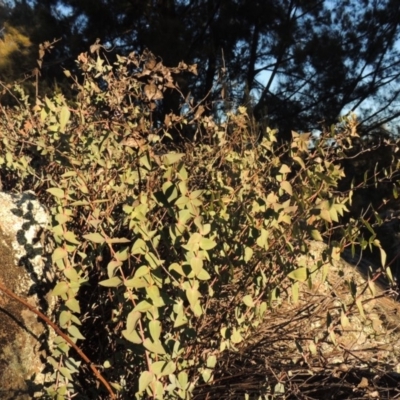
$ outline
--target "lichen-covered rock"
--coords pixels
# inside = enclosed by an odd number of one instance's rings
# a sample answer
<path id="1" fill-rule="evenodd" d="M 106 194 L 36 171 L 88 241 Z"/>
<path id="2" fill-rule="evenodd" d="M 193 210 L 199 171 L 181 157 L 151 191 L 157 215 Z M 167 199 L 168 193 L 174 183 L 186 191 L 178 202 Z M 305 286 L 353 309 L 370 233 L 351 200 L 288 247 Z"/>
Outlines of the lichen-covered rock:
<path id="1" fill-rule="evenodd" d="M 44 208 L 37 200 L 33 192 L 25 192 L 20 195 L 13 195 L 0 192 L 0 283 L 46 315 L 51 311 L 45 296 L 49 290 L 46 276 L 49 272 L 50 264 L 46 260 L 42 244 L 41 235 L 48 224 L 49 218 Z M 8 296 L 0 290 L 0 396 L 1 400 L 16 399 L 31 399 L 38 392 L 45 381 L 43 352 L 46 347 L 46 338 L 48 334 L 48 329 L 38 317 L 23 305 Z"/>

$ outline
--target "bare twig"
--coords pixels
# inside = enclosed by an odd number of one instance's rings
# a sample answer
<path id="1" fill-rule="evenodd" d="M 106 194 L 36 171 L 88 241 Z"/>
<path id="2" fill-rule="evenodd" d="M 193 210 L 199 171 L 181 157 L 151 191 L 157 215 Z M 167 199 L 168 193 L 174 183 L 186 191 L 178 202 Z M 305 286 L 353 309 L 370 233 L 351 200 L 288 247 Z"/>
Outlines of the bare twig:
<path id="1" fill-rule="evenodd" d="M 10 297 L 22 304 L 35 314 L 42 320 L 53 328 L 59 336 L 61 336 L 78 354 L 89 366 L 97 378 L 106 388 L 110 394 L 112 400 L 117 399 L 110 385 L 107 380 L 103 377 L 98 369 L 94 365 L 91 361 L 79 347 L 65 334 L 61 330 L 58 326 L 53 323 L 50 319 L 27 302 L 23 299 L 18 296 L 12 291 L 7 288 L 0 282 L 0 290 Z"/>

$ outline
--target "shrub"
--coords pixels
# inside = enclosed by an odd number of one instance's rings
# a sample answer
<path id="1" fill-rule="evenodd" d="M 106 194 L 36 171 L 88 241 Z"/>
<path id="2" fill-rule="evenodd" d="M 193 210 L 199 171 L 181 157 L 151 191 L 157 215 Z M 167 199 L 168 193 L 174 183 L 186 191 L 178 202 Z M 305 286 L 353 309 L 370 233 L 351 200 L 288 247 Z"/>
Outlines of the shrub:
<path id="1" fill-rule="evenodd" d="M 72 341 L 88 354 L 92 362 L 122 398 L 190 398 L 197 385 L 211 382 L 221 352 L 238 350 L 262 324 L 270 309 L 279 305 L 284 281 L 294 303 L 298 298 L 299 281 L 311 280 L 310 266 L 297 264 L 298 255 L 308 253 L 309 240 L 328 241 L 336 233 L 331 252 L 337 258 L 336 251 L 360 241 L 360 228 L 354 221 L 342 226 L 340 220 L 351 201 L 352 191 L 340 192 L 337 185 L 345 175 L 339 161 L 354 138 L 356 121 L 350 116 L 331 130 L 316 137 L 308 133 L 294 133 L 291 144 L 279 146 L 275 138 L 276 132 L 268 128 L 260 140 L 254 140 L 245 107 L 226 115 L 225 122 L 217 124 L 201 104 L 186 103 L 188 112 L 179 116 L 168 114 L 161 126 L 156 126 L 154 116 L 166 90 L 180 91 L 174 82 L 174 75 L 187 71 L 195 73 L 197 68 L 182 63 L 176 68 L 167 68 L 149 52 L 121 57 L 111 66 L 104 58 L 84 53 L 77 58 L 82 77 L 73 76 L 68 70 L 76 96 L 68 101 L 60 94 L 37 100 L 32 107 L 19 88 L 15 88 L 21 99 L 18 108 L 4 110 L 0 128 L 0 163 L 4 185 L 15 190 L 33 188 L 52 215 L 51 235 L 54 245 L 52 256 L 56 276 L 52 294 L 60 299 L 57 322 Z M 52 397 L 65 398 L 80 393 L 83 398 L 100 398 L 107 393 L 103 386 L 95 386 L 96 376 L 81 368 L 81 361 L 69 342 L 58 335 L 48 360 L 54 372 L 47 394 Z M 196 140 L 175 143 L 169 139 L 171 130 L 183 132 L 186 125 L 196 132 Z M 374 237 L 362 244 L 380 246 Z"/>

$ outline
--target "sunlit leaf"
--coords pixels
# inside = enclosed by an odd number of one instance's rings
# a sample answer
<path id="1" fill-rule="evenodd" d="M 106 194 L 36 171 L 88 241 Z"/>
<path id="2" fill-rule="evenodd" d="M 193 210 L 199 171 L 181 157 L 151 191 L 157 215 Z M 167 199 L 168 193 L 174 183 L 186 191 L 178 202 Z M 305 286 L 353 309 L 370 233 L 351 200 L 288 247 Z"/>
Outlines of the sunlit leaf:
<path id="1" fill-rule="evenodd" d="M 205 383 L 209 383 L 211 382 L 212 374 L 213 371 L 207 368 L 202 371 L 202 377 Z"/>
<path id="2" fill-rule="evenodd" d="M 60 326 L 64 328 L 66 324 L 70 322 L 71 320 L 71 312 L 69 311 L 65 311 L 65 310 L 60 313 L 59 320 Z"/>
<path id="3" fill-rule="evenodd" d="M 52 295 L 55 296 L 60 296 L 68 292 L 69 286 L 67 282 L 61 281 L 63 282 L 58 282 L 52 291 Z"/>
<path id="4" fill-rule="evenodd" d="M 149 285 L 149 284 L 145 279 L 141 278 L 133 277 L 135 278 L 129 279 L 124 281 L 124 284 L 126 287 L 138 289 L 148 287 Z"/>
<path id="5" fill-rule="evenodd" d="M 292 195 L 293 191 L 292 193 L 292 187 L 290 183 L 291 182 L 286 181 L 282 181 L 280 184 L 281 188 L 290 195 Z"/>
<path id="6" fill-rule="evenodd" d="M 288 275 L 288 277 L 293 279 L 297 281 L 304 282 L 306 281 L 308 277 L 308 273 L 307 268 L 303 267 L 302 267 L 290 272 Z"/>
<path id="7" fill-rule="evenodd" d="M 149 328 L 150 334 L 154 342 L 156 342 L 159 340 L 161 333 L 161 325 L 160 321 L 156 320 L 153 320 L 149 322 Z"/>
<path id="8" fill-rule="evenodd" d="M 73 380 L 71 373 L 71 372 L 68 368 L 64 367 L 60 367 L 59 370 L 64 377 L 70 380 Z"/>
<path id="9" fill-rule="evenodd" d="M 200 241 L 200 248 L 203 250 L 208 250 L 212 249 L 216 246 L 216 242 L 214 240 L 207 238 L 202 237 Z"/>
<path id="10" fill-rule="evenodd" d="M 59 188 L 53 188 L 55 187 L 45 190 L 54 196 L 58 198 L 63 199 L 65 196 L 64 190 Z"/>
<path id="11" fill-rule="evenodd" d="M 85 338 L 81 333 L 78 328 L 74 325 L 70 325 L 67 330 L 69 334 L 75 338 L 79 339 L 84 340 Z"/>
<path id="12" fill-rule="evenodd" d="M 247 296 L 244 296 L 242 300 L 245 305 L 249 307 L 254 307 L 254 302 L 251 296 L 249 295 L 245 295 Z"/>
<path id="13" fill-rule="evenodd" d="M 170 362 L 164 361 L 155 361 L 157 362 L 153 362 L 150 366 L 150 370 L 158 377 L 162 376 L 166 376 L 174 373 L 176 369 L 175 363 L 171 361 Z"/>
<path id="14" fill-rule="evenodd" d="M 71 113 L 67 106 L 63 106 L 61 109 L 60 114 L 60 132 L 64 133 L 65 131 L 66 126 L 69 121 Z"/>
<path id="15" fill-rule="evenodd" d="M 166 352 L 160 341 L 153 342 L 148 338 L 146 338 L 143 343 L 144 347 L 148 350 L 153 353 L 162 355 L 166 354 Z"/>
<path id="16" fill-rule="evenodd" d="M 286 173 L 290 173 L 291 171 L 291 170 L 286 164 L 282 164 L 280 169 L 279 170 L 280 173 L 282 174 Z"/>
<path id="17" fill-rule="evenodd" d="M 130 241 L 129 239 L 125 238 L 108 238 L 107 237 L 106 242 L 110 244 L 125 243 L 129 243 Z"/>
<path id="18" fill-rule="evenodd" d="M 216 356 L 215 355 L 211 355 L 209 356 L 208 356 L 206 364 L 207 367 L 212 369 L 215 368 L 217 360 Z"/>
<path id="19" fill-rule="evenodd" d="M 144 312 L 149 310 L 152 306 L 148 301 L 144 300 L 140 302 L 136 305 L 136 306 L 133 311 L 137 311 Z"/>
<path id="20" fill-rule="evenodd" d="M 80 244 L 80 243 L 77 239 L 75 233 L 71 231 L 68 231 L 64 233 L 64 237 L 68 242 L 76 244 Z"/>
<path id="21" fill-rule="evenodd" d="M 99 282 L 100 285 L 107 287 L 115 287 L 119 286 L 122 282 L 122 281 L 118 276 L 117 278 L 116 276 L 109 279 L 102 281 Z"/>
<path id="22" fill-rule="evenodd" d="M 146 254 L 146 253 L 148 250 L 148 248 L 144 240 L 140 238 L 138 238 L 135 242 L 132 247 L 131 252 L 132 255 L 139 254 Z"/>
<path id="23" fill-rule="evenodd" d="M 66 307 L 67 307 L 72 311 L 79 314 L 81 310 L 80 309 L 79 303 L 77 299 L 75 298 L 69 298 L 65 303 Z"/>
<path id="24" fill-rule="evenodd" d="M 348 318 L 346 314 L 342 311 L 341 316 L 341 325 L 343 328 L 347 328 L 350 327 L 350 323 Z"/>
<path id="25" fill-rule="evenodd" d="M 68 253 L 66 249 L 64 248 L 59 247 L 53 251 L 52 255 L 52 259 L 53 263 L 68 256 Z"/>
<path id="26" fill-rule="evenodd" d="M 100 244 L 105 242 L 105 238 L 99 233 L 91 233 L 89 234 L 83 235 L 83 239 L 84 238 L 90 241 L 95 243 L 99 243 Z"/>
<path id="27" fill-rule="evenodd" d="M 315 229 L 314 229 L 312 230 L 311 231 L 311 235 L 313 239 L 317 241 L 321 241 L 322 243 L 323 239 L 319 231 Z"/>
<path id="28" fill-rule="evenodd" d="M 142 393 L 144 392 L 153 380 L 154 376 L 154 374 L 148 371 L 143 371 L 140 376 L 139 379 L 139 392 Z"/>
<path id="29" fill-rule="evenodd" d="M 164 165 L 168 166 L 173 164 L 176 163 L 182 159 L 185 155 L 184 153 L 168 153 L 162 157 L 162 161 Z"/>
<path id="30" fill-rule="evenodd" d="M 237 344 L 243 341 L 243 338 L 239 331 L 235 328 L 234 328 L 230 340 L 231 338 L 232 343 Z"/>

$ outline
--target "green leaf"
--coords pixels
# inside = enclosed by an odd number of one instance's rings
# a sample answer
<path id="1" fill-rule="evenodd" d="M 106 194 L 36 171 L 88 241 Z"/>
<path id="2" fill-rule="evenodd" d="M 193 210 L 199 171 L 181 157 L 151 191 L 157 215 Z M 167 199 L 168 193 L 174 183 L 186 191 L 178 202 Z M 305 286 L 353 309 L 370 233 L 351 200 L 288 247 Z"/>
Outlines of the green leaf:
<path id="1" fill-rule="evenodd" d="M 64 275 L 68 278 L 68 280 L 72 281 L 77 282 L 79 281 L 80 277 L 76 270 L 72 267 L 68 267 L 63 270 Z"/>
<path id="2" fill-rule="evenodd" d="M 290 272 L 288 275 L 288 277 L 293 279 L 297 281 L 304 282 L 307 280 L 308 276 L 307 268 L 303 267 L 302 267 Z"/>
<path id="3" fill-rule="evenodd" d="M 113 260 L 108 263 L 107 268 L 108 277 L 111 278 L 114 276 L 114 273 L 117 268 L 122 265 L 122 263 L 121 261 Z"/>
<path id="4" fill-rule="evenodd" d="M 393 274 L 392 276 L 391 268 L 388 266 L 386 269 L 386 274 L 388 278 L 389 282 L 393 284 L 394 283 Z"/>
<path id="5" fill-rule="evenodd" d="M 141 266 L 136 270 L 134 275 L 136 279 L 137 278 L 138 278 L 148 275 L 150 271 L 150 268 L 146 265 L 142 265 L 144 266 Z"/>
<path id="6" fill-rule="evenodd" d="M 141 317 L 141 313 L 136 311 L 131 311 L 128 315 L 126 325 L 126 329 L 122 331 L 122 335 L 129 341 L 136 344 L 141 344 L 142 340 L 136 330 L 136 327 Z"/>
<path id="7" fill-rule="evenodd" d="M 195 288 L 190 287 L 186 289 L 186 296 L 191 306 L 194 306 L 197 302 L 198 300 L 201 296 L 199 291 Z"/>
<path id="8" fill-rule="evenodd" d="M 379 245 L 380 255 L 381 263 L 382 267 L 385 267 L 386 263 L 386 260 L 387 256 L 385 250 L 381 247 Z"/>
<path id="9" fill-rule="evenodd" d="M 203 268 L 203 260 L 199 257 L 197 256 L 191 257 L 190 264 L 191 267 L 196 277 L 200 273 Z"/>
<path id="10" fill-rule="evenodd" d="M 178 172 L 179 178 L 182 180 L 187 180 L 188 178 L 188 173 L 184 165 L 182 165 Z"/>
<path id="11" fill-rule="evenodd" d="M 328 222 L 332 222 L 331 215 L 329 211 L 330 210 L 325 209 L 321 209 L 320 214 L 322 219 L 323 219 Z"/>
<path id="12" fill-rule="evenodd" d="M 89 234 L 83 235 L 83 239 L 84 238 L 92 242 L 101 244 L 105 242 L 105 238 L 99 233 L 93 233 Z"/>
<path id="13" fill-rule="evenodd" d="M 60 367 L 59 370 L 64 377 L 72 381 L 73 381 L 73 376 L 72 378 L 71 372 L 68 368 L 64 367 Z"/>
<path id="14" fill-rule="evenodd" d="M 317 241 L 321 241 L 322 243 L 323 239 L 319 231 L 315 229 L 314 228 L 311 232 L 311 235 L 313 239 Z"/>
<path id="15" fill-rule="evenodd" d="M 140 376 L 139 379 L 139 392 L 142 393 L 145 391 L 153 380 L 154 376 L 154 374 L 148 371 L 143 371 Z"/>
<path id="16" fill-rule="evenodd" d="M 280 169 L 279 172 L 279 173 L 283 174 L 284 173 L 290 173 L 291 171 L 291 170 L 286 164 L 282 164 Z"/>
<path id="17" fill-rule="evenodd" d="M 128 332 L 132 332 L 136 327 L 140 319 L 142 314 L 140 312 L 132 310 L 129 314 L 128 313 L 126 325 L 126 329 Z"/>
<path id="18" fill-rule="evenodd" d="M 152 167 L 151 166 L 151 161 L 149 156 L 148 153 L 146 153 L 141 158 L 140 157 L 139 164 L 144 167 L 149 171 L 151 171 Z"/>
<path id="19" fill-rule="evenodd" d="M 152 304 L 145 300 L 144 300 L 140 302 L 136 305 L 136 306 L 133 311 L 136 311 L 145 312 L 152 308 Z"/>
<path id="20" fill-rule="evenodd" d="M 281 188 L 285 191 L 290 195 L 292 195 L 292 187 L 290 183 L 291 182 L 286 181 L 282 181 L 280 184 Z"/>
<path id="21" fill-rule="evenodd" d="M 284 384 L 283 384 L 280 382 L 276 384 L 274 388 L 274 394 L 278 396 L 283 395 L 285 392 L 285 388 Z"/>
<path id="22" fill-rule="evenodd" d="M 202 371 L 202 377 L 205 383 L 209 383 L 211 381 L 212 375 L 212 370 L 211 370 L 207 368 Z"/>
<path id="23" fill-rule="evenodd" d="M 107 238 L 106 241 L 106 243 L 112 244 L 121 243 L 129 243 L 130 241 L 129 239 L 125 238 Z"/>
<path id="24" fill-rule="evenodd" d="M 60 117 L 60 132 L 64 133 L 65 131 L 66 126 L 69 121 L 71 113 L 70 112 L 68 108 L 69 107 L 64 106 L 61 108 Z"/>
<path id="25" fill-rule="evenodd" d="M 60 313 L 59 320 L 60 325 L 63 329 L 66 325 L 66 324 L 70 322 L 71 320 L 71 312 L 69 311 L 63 311 Z"/>
<path id="26" fill-rule="evenodd" d="M 153 342 L 148 338 L 146 338 L 143 343 L 143 344 L 145 348 L 153 353 L 162 355 L 166 354 L 166 352 L 162 345 L 163 344 L 159 341 Z"/>
<path id="27" fill-rule="evenodd" d="M 184 153 L 168 153 L 162 157 L 162 163 L 166 166 L 172 165 L 172 164 L 176 163 L 182 159 L 185 155 Z"/>
<path id="28" fill-rule="evenodd" d="M 237 344 L 243 341 L 243 339 L 239 331 L 235 328 L 234 327 L 233 332 L 230 338 L 230 340 L 233 342 L 231 343 Z"/>
<path id="29" fill-rule="evenodd" d="M 131 252 L 132 255 L 141 254 L 143 255 L 147 253 L 148 252 L 148 248 L 144 240 L 140 238 L 138 238 L 135 242 L 132 247 Z"/>
<path id="30" fill-rule="evenodd" d="M 202 195 L 204 191 L 202 190 L 196 190 L 192 192 L 191 192 L 189 197 L 190 197 L 191 201 L 192 200 L 196 199 Z"/>
<path id="31" fill-rule="evenodd" d="M 216 356 L 214 355 L 212 355 L 207 358 L 206 366 L 211 369 L 215 368 L 217 360 Z"/>
<path id="32" fill-rule="evenodd" d="M 261 247 L 262 248 L 267 249 L 268 247 L 268 239 L 269 235 L 268 231 L 262 228 L 260 236 L 258 237 L 256 241 L 257 245 Z"/>
<path id="33" fill-rule="evenodd" d="M 186 183 L 186 181 L 180 181 L 178 185 L 180 193 L 185 196 L 186 195 L 188 191 Z"/>
<path id="34" fill-rule="evenodd" d="M 64 238 L 69 242 L 75 244 L 80 244 L 80 243 L 77 239 L 74 232 L 70 231 L 68 231 L 64 233 Z"/>
<path id="35" fill-rule="evenodd" d="M 188 323 L 188 320 L 183 309 L 182 309 L 180 310 L 179 310 L 175 318 L 174 324 L 174 328 L 177 328 Z"/>
<path id="36" fill-rule="evenodd" d="M 169 203 L 173 202 L 178 196 L 178 191 L 176 187 L 172 182 L 168 181 L 162 185 L 162 190 Z"/>
<path id="37" fill-rule="evenodd" d="M 244 258 L 244 260 L 246 263 L 250 261 L 253 255 L 253 249 L 250 247 L 245 247 Z"/>
<path id="38" fill-rule="evenodd" d="M 203 250 L 208 250 L 212 249 L 216 246 L 216 242 L 214 240 L 207 238 L 202 238 L 200 241 L 200 248 Z"/>
<path id="39" fill-rule="evenodd" d="M 197 274 L 197 278 L 202 281 L 205 281 L 211 279 L 211 277 L 209 273 L 204 269 L 203 269 Z"/>
<path id="40" fill-rule="evenodd" d="M 117 252 L 116 252 L 114 256 L 116 260 L 121 262 L 126 261 L 129 257 L 129 250 L 126 246 L 125 248 Z"/>
<path id="41" fill-rule="evenodd" d="M 129 330 L 123 330 L 122 333 L 123 337 L 127 340 L 135 344 L 142 344 L 142 340 L 137 331 L 136 330 L 129 332 L 127 331 Z"/>
<path id="42" fill-rule="evenodd" d="M 244 296 L 242 300 L 244 304 L 248 307 L 254 307 L 254 305 L 255 305 L 253 300 L 251 296 L 249 295 L 245 295 L 247 296 Z"/>
<path id="43" fill-rule="evenodd" d="M 59 260 L 63 259 L 68 256 L 68 253 L 66 249 L 59 247 L 53 251 L 52 255 L 52 259 L 53 263 L 54 263 Z"/>
<path id="44" fill-rule="evenodd" d="M 342 310 L 341 315 L 341 325 L 343 328 L 347 328 L 351 326 L 348 318 L 344 312 Z"/>
<path id="45" fill-rule="evenodd" d="M 156 361 L 158 362 L 153 362 L 150 367 L 151 370 L 157 377 L 166 376 L 174 373 L 176 369 L 175 363 L 171 361 L 170 362 L 164 361 Z"/>
<path id="46" fill-rule="evenodd" d="M 55 112 L 57 111 L 57 109 L 53 102 L 47 97 L 45 97 L 45 101 L 46 105 L 49 109 L 50 111 Z"/>
<path id="47" fill-rule="evenodd" d="M 160 321 L 156 320 L 153 320 L 149 322 L 149 328 L 150 334 L 154 342 L 160 341 L 159 340 L 161 333 L 161 325 Z"/>
<path id="48" fill-rule="evenodd" d="M 116 276 L 109 279 L 99 282 L 99 284 L 105 287 L 115 287 L 119 286 L 122 282 L 122 281 L 118 276 L 117 278 Z"/>
<path id="49" fill-rule="evenodd" d="M 109 381 L 110 385 L 117 391 L 122 391 L 123 389 L 123 387 L 118 383 Z"/>
<path id="50" fill-rule="evenodd" d="M 155 254 L 153 253 L 147 252 L 149 253 L 145 254 L 145 260 L 147 261 L 149 266 L 154 270 L 156 270 L 159 266 L 163 264 L 162 260 L 159 260 Z"/>
<path id="51" fill-rule="evenodd" d="M 55 219 L 60 225 L 64 224 L 70 220 L 70 216 L 65 214 L 60 214 L 62 213 L 55 215 Z"/>
<path id="52" fill-rule="evenodd" d="M 67 282 L 61 281 L 63 282 L 58 282 L 52 291 L 52 295 L 55 296 L 60 296 L 64 294 L 69 290 L 69 286 Z"/>
<path id="53" fill-rule="evenodd" d="M 78 300 L 74 298 L 70 298 L 65 302 L 65 306 L 69 308 L 72 311 L 79 314 L 81 312 Z"/>
<path id="54" fill-rule="evenodd" d="M 189 198 L 185 196 L 182 196 L 176 200 L 175 205 L 180 208 L 183 208 L 185 205 L 189 203 L 190 199 Z"/>
<path id="55" fill-rule="evenodd" d="M 54 187 L 46 190 L 48 192 L 54 196 L 58 198 L 63 199 L 65 196 L 64 190 L 60 188 L 56 188 Z"/>
<path id="56" fill-rule="evenodd" d="M 301 167 L 305 169 L 306 167 L 303 160 L 299 157 L 293 157 L 293 160 L 297 162 Z"/>
<path id="57" fill-rule="evenodd" d="M 72 325 L 68 327 L 68 333 L 75 338 L 78 339 L 84 340 L 85 338 L 81 333 L 78 328 L 74 325 Z"/>
<path id="58" fill-rule="evenodd" d="M 181 388 L 181 389 L 186 390 L 189 386 L 188 378 L 188 374 L 184 371 L 181 371 L 178 375 L 178 381 Z"/>
<path id="59" fill-rule="evenodd" d="M 149 284 L 145 279 L 141 278 L 134 277 L 134 278 L 127 280 L 124 281 L 124 284 L 126 287 L 138 289 L 145 288 L 149 286 Z"/>

